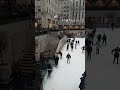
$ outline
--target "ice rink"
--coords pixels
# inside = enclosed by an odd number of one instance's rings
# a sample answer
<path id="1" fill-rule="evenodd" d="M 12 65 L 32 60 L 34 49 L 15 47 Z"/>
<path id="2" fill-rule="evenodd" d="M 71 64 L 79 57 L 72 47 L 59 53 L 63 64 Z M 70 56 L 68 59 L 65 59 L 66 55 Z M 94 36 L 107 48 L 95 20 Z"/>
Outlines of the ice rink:
<path id="1" fill-rule="evenodd" d="M 80 82 L 80 78 L 84 72 L 85 70 L 85 53 L 82 53 L 81 47 L 85 45 L 85 38 L 77 38 L 74 40 L 78 40 L 80 41 L 80 45 L 77 45 L 77 49 L 74 48 L 73 52 L 72 52 L 70 47 L 69 46 L 69 51 L 66 51 L 66 46 L 68 45 L 64 45 L 63 49 L 62 50 L 63 55 L 62 59 L 59 60 L 58 68 L 54 67 L 50 77 L 48 79 L 45 85 L 45 86 L 44 90 L 80 90 L 79 87 Z M 67 64 L 67 62 L 66 55 L 69 53 L 71 56 L 70 64 Z"/>

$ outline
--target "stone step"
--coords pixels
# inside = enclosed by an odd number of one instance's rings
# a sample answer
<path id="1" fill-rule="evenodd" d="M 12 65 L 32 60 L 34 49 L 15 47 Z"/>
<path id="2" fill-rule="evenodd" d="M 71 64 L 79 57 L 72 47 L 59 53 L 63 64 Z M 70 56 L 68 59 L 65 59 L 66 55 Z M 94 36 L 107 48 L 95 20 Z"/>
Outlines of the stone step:
<path id="1" fill-rule="evenodd" d="M 21 63 L 20 65 L 24 67 L 34 67 L 35 65 L 36 64 L 31 64 Z"/>
<path id="2" fill-rule="evenodd" d="M 26 55 L 30 55 L 35 56 L 35 52 L 24 52 L 24 57 Z"/>
<path id="3" fill-rule="evenodd" d="M 22 64 L 34 64 L 34 62 L 32 61 L 18 61 Z"/>
<path id="4" fill-rule="evenodd" d="M 22 73 L 26 74 L 24 73 L 29 74 L 33 74 L 35 72 L 31 70 L 22 70 Z"/>
<path id="5" fill-rule="evenodd" d="M 34 58 L 36 56 L 26 54 L 26 55 L 23 56 L 23 58 Z"/>
<path id="6" fill-rule="evenodd" d="M 21 66 L 20 69 L 23 70 L 35 70 L 35 68 L 33 67 L 28 67 L 24 66 L 26 67 Z"/>

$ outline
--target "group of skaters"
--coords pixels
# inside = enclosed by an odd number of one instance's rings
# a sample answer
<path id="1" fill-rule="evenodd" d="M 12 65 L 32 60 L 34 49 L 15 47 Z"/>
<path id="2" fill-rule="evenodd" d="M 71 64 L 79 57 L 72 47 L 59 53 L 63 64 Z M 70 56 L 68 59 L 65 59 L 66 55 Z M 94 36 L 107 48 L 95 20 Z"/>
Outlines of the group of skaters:
<path id="1" fill-rule="evenodd" d="M 67 50 L 66 48 L 67 52 L 69 49 L 69 45 L 71 48 L 71 50 L 72 52 L 75 46 L 75 49 L 77 49 L 77 45 L 81 44 L 80 43 L 79 40 L 75 40 L 75 38 L 73 38 L 73 40 L 69 38 L 67 41 Z M 75 43 L 75 44 L 74 45 L 74 43 Z"/>
<path id="2" fill-rule="evenodd" d="M 105 45 L 106 47 L 107 43 L 107 38 L 106 34 L 103 34 L 103 36 L 100 34 L 97 35 L 97 40 L 98 41 L 94 42 L 94 38 L 96 33 L 96 28 L 93 28 L 93 30 L 87 34 L 85 41 L 85 49 L 87 52 L 87 58 L 91 59 L 91 54 L 93 50 L 93 46 L 97 47 L 96 48 L 96 54 L 99 55 L 100 51 L 100 49 L 101 45 Z"/>
<path id="3" fill-rule="evenodd" d="M 80 41 L 79 40 L 75 40 L 75 38 L 71 39 L 69 38 L 67 41 L 67 50 L 66 48 L 67 52 L 69 49 L 69 45 L 71 47 L 71 51 L 73 51 L 74 48 L 77 49 L 77 45 L 80 45 Z M 70 63 L 71 55 L 69 53 L 66 55 L 67 61 L 67 63 Z M 74 45 L 74 43 L 75 43 L 75 44 Z"/>
<path id="4" fill-rule="evenodd" d="M 69 38 L 67 41 L 67 52 L 69 49 L 70 46 L 71 48 L 71 50 L 72 52 L 74 48 L 77 49 L 77 45 L 81 44 L 80 43 L 80 41 L 79 40 L 75 40 L 75 38 L 71 39 Z M 57 53 L 54 55 L 55 65 L 55 67 L 58 67 L 59 60 L 59 56 L 57 55 L 60 55 L 60 59 L 62 59 L 62 52 L 61 51 Z M 67 64 L 71 64 L 70 63 L 71 56 L 69 52 L 66 56 L 67 60 Z"/>
<path id="5" fill-rule="evenodd" d="M 92 32 L 89 32 L 87 35 L 85 42 L 86 45 L 83 47 L 83 51 L 85 49 L 87 52 L 87 57 L 91 59 L 92 47 L 93 46 L 95 45 L 96 47 L 96 54 L 99 55 L 100 53 L 100 49 L 102 45 L 105 45 L 106 47 L 107 43 L 107 35 L 105 34 L 102 35 L 100 34 L 97 35 L 97 40 L 95 44 L 94 43 L 94 38 L 96 30 L 96 28 L 93 28 Z M 119 59 L 120 47 L 117 46 L 117 47 L 112 50 L 111 51 L 111 55 L 112 53 L 114 57 L 113 62 L 114 64 L 116 60 L 117 65 L 118 63 L 119 65 Z M 112 31 L 114 28 L 114 23 L 112 23 L 111 25 Z"/>

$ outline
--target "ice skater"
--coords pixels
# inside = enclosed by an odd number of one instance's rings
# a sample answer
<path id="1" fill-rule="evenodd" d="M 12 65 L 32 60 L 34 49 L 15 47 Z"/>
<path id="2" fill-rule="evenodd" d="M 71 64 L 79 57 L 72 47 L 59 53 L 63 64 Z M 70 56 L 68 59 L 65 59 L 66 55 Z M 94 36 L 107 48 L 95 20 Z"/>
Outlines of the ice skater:
<path id="1" fill-rule="evenodd" d="M 71 51 L 73 51 L 74 46 L 72 44 L 71 47 Z"/>
<path id="2" fill-rule="evenodd" d="M 118 59 L 119 61 L 119 56 L 120 48 L 118 47 L 117 47 L 111 51 L 112 55 L 114 51 L 114 58 L 113 63 L 115 63 L 116 58 L 117 60 L 117 64 L 119 64 Z"/>
<path id="3" fill-rule="evenodd" d="M 75 44 L 79 44 L 78 43 L 77 39 Z"/>
<path id="4" fill-rule="evenodd" d="M 61 51 L 57 54 L 60 54 L 60 59 L 62 59 L 62 52 Z"/>
<path id="5" fill-rule="evenodd" d="M 103 46 L 104 42 L 106 47 L 106 42 L 107 38 L 106 34 L 104 34 L 102 39 L 103 39 L 102 44 Z"/>
<path id="6" fill-rule="evenodd" d="M 69 44 L 67 44 L 67 49 L 66 49 L 68 52 L 69 48 Z"/>
<path id="7" fill-rule="evenodd" d="M 69 52 L 66 56 L 67 60 L 67 64 L 70 63 L 71 54 L 70 56 Z"/>
<path id="8" fill-rule="evenodd" d="M 78 44 L 80 44 L 79 39 L 78 42 L 77 40 Z"/>
<path id="9" fill-rule="evenodd" d="M 82 51 L 82 54 L 85 50 L 85 46 L 81 47 Z"/>
<path id="10" fill-rule="evenodd" d="M 56 54 L 55 57 L 55 67 L 58 67 L 59 58 Z"/>

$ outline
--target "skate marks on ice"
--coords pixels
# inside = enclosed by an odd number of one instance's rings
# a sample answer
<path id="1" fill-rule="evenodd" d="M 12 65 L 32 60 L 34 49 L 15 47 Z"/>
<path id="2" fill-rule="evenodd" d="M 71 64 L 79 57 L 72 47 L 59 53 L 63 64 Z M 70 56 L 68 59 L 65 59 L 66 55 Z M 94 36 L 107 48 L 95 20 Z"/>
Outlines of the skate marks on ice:
<path id="1" fill-rule="evenodd" d="M 64 46 L 62 50 L 63 55 L 62 59 L 59 60 L 58 68 L 56 68 L 54 67 L 50 77 L 47 81 L 45 87 L 45 89 L 43 90 L 79 90 L 80 78 L 84 72 L 85 70 L 85 53 L 80 53 L 82 52 L 81 47 L 85 45 L 85 39 L 83 38 L 78 38 L 76 39 L 80 41 L 80 45 L 77 46 L 77 49 L 74 48 L 73 52 L 72 53 L 70 48 L 69 48 L 70 50 L 68 51 L 66 51 L 66 48 L 67 44 L 65 45 Z M 71 64 L 67 64 L 67 61 L 66 56 L 68 53 L 69 52 L 71 56 L 70 63 Z"/>

